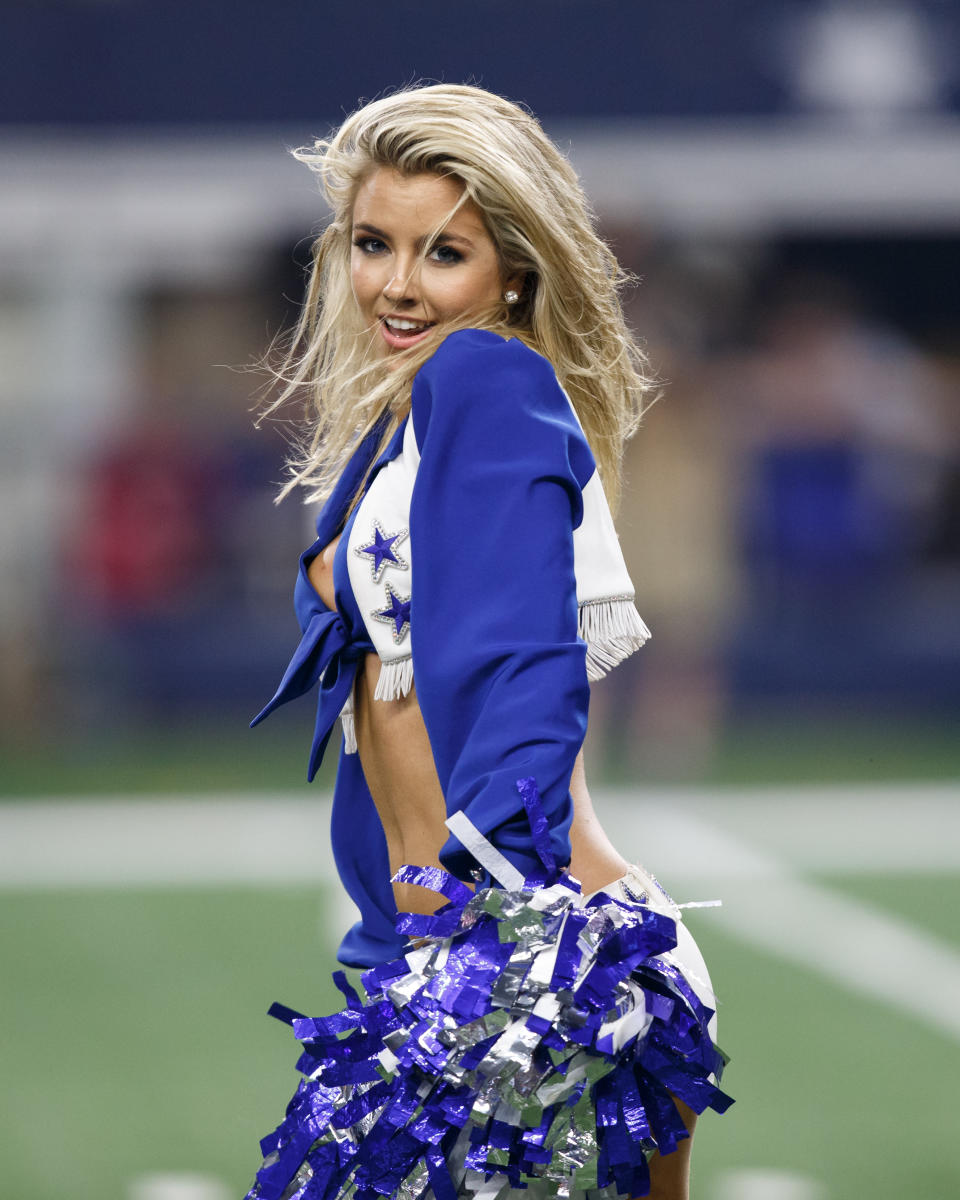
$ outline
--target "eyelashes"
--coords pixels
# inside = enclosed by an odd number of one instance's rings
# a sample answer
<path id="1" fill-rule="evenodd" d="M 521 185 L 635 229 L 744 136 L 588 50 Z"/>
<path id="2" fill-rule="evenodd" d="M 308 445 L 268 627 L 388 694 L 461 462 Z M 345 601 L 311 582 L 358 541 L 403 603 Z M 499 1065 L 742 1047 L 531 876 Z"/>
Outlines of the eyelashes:
<path id="1" fill-rule="evenodd" d="M 361 235 L 353 238 L 353 245 L 366 254 L 376 254 L 386 249 L 385 244 L 379 239 L 369 235 Z"/>
<path id="2" fill-rule="evenodd" d="M 440 265 L 455 265 L 464 261 L 463 253 L 450 244 L 440 240 L 428 251 L 426 258 Z M 369 235 L 359 235 L 353 239 L 352 245 L 366 255 L 374 256 L 388 251 L 388 247 L 382 239 Z"/>
<path id="3" fill-rule="evenodd" d="M 462 262 L 464 257 L 462 253 L 450 244 L 441 241 L 435 244 L 428 253 L 428 257 L 432 258 L 436 261 L 443 264 L 453 264 Z"/>

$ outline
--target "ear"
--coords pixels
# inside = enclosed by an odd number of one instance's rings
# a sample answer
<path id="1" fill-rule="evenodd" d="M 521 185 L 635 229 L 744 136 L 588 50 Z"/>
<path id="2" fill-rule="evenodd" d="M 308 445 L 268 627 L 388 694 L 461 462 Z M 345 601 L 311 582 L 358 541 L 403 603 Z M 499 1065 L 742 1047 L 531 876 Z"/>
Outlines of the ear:
<path id="1" fill-rule="evenodd" d="M 522 296 L 526 279 L 526 275 L 522 272 L 518 272 L 504 279 L 502 283 L 502 292 L 513 290 Z"/>

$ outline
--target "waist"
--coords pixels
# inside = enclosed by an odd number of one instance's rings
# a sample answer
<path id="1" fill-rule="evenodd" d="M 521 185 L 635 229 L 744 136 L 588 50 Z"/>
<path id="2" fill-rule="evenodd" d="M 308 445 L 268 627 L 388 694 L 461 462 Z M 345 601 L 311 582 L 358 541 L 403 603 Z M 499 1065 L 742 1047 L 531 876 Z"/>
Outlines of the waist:
<path id="1" fill-rule="evenodd" d="M 369 653 L 360 664 L 354 689 L 354 719 L 357 747 L 366 782 L 381 821 L 386 839 L 391 875 L 407 863 L 420 866 L 439 866 L 439 852 L 447 838 L 445 802 L 414 687 L 406 696 L 390 700 L 374 699 L 381 666 L 376 653 Z M 394 896 L 398 911 L 430 913 L 445 902 L 441 896 L 411 884 L 394 884 Z"/>
<path id="2" fill-rule="evenodd" d="M 414 687 L 402 698 L 387 701 L 374 699 L 381 665 L 376 654 L 368 654 L 360 666 L 354 690 L 354 720 L 358 751 L 364 775 L 385 833 L 391 874 L 404 865 L 439 866 L 439 853 L 450 833 L 445 825 L 446 805 Z M 570 833 L 571 849 L 570 871 L 588 891 L 595 891 L 621 878 L 630 866 L 612 845 L 594 811 L 586 780 L 582 750 L 578 752 L 572 766 L 570 788 L 575 813 Z M 410 884 L 395 884 L 394 893 L 398 911 L 432 913 L 445 901 L 437 894 Z"/>

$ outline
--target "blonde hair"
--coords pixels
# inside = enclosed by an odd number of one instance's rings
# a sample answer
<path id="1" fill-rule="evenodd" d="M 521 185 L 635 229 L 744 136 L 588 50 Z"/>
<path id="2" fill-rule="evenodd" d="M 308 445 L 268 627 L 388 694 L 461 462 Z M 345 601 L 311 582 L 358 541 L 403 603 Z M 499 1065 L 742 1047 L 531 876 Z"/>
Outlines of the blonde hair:
<path id="1" fill-rule="evenodd" d="M 595 232 L 593 215 L 573 168 L 529 113 L 499 96 L 469 85 L 441 85 L 408 88 L 374 101 L 351 115 L 333 136 L 292 153 L 318 175 L 334 216 L 312 247 L 313 263 L 304 305 L 274 373 L 281 393 L 266 411 L 271 413 L 293 396 L 307 393 L 307 435 L 289 463 L 290 477 L 280 496 L 303 484 L 314 502 L 326 498 L 358 441 L 387 413 L 384 444 L 408 410 L 413 376 L 435 350 L 438 339 L 391 358 L 389 371 L 376 353 L 351 289 L 352 209 L 358 189 L 375 169 L 386 166 L 406 175 L 433 173 L 454 178 L 465 188 L 457 207 L 471 200 L 482 215 L 498 255 L 503 278 L 523 278 L 520 299 L 509 308 L 505 303 L 481 313 L 464 314 L 458 325 L 482 326 L 521 340 L 549 360 L 575 408 L 595 457 L 612 508 L 618 501 L 622 445 L 637 427 L 644 399 L 652 385 L 644 355 L 625 325 L 618 292 L 627 278 L 608 247 Z"/>

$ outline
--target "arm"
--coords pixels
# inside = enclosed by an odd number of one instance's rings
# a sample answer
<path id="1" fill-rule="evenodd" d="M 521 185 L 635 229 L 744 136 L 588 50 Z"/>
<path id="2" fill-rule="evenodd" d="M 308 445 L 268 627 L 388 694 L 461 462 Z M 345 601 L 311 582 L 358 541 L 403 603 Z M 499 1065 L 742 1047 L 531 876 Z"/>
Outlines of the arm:
<path id="1" fill-rule="evenodd" d="M 581 486 L 594 470 L 592 456 L 550 365 L 516 340 L 506 341 L 491 333 L 467 330 L 449 336 L 414 380 L 412 418 L 421 456 L 410 511 L 411 547 L 416 574 L 410 625 L 417 694 L 449 813 L 461 811 L 527 876 L 539 867 L 516 783 L 534 775 L 541 792 L 557 863 L 569 863 L 570 777 L 585 734 L 589 696 L 583 643 L 579 638 L 572 532 L 582 518 Z M 458 877 L 466 879 L 476 863 L 453 836 L 441 850 L 441 862 Z"/>

